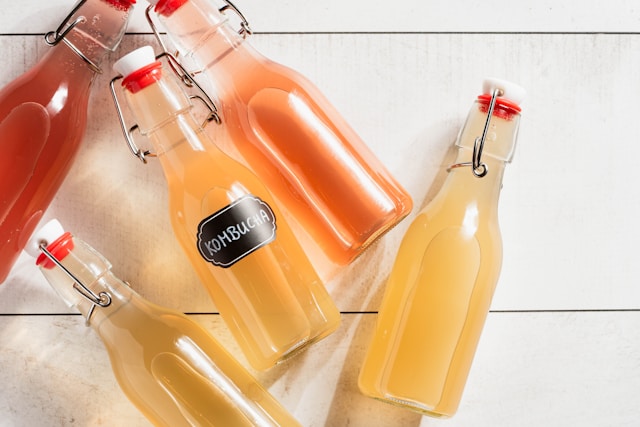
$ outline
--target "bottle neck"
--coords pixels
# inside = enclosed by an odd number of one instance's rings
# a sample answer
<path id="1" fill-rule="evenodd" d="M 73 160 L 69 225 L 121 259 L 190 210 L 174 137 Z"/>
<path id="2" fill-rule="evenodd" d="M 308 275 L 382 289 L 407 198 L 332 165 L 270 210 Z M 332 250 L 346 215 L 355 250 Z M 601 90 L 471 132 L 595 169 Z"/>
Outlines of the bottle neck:
<path id="1" fill-rule="evenodd" d="M 86 318 L 94 329 L 98 330 L 103 321 L 119 310 L 136 296 L 135 292 L 111 272 L 111 265 L 104 257 L 83 241 L 75 238 L 68 233 L 47 248 L 67 271 L 56 265 L 43 255 L 39 257 L 37 263 L 46 279 L 59 295 L 70 307 L 74 307 Z M 94 298 L 99 298 L 102 304 L 94 304 L 99 300 Z"/>
<path id="2" fill-rule="evenodd" d="M 204 134 L 202 127 L 193 116 L 192 112 L 193 108 L 179 81 L 171 75 L 162 75 L 170 70 L 157 68 L 152 76 L 154 81 L 140 90 L 133 91 L 125 90 L 127 102 L 136 120 L 142 135 L 147 136 L 153 145 L 153 149 L 162 164 L 165 175 L 170 183 L 177 178 L 186 176 L 190 168 L 194 169 L 194 162 L 201 161 L 212 162 L 211 153 L 215 153 L 217 148 Z M 209 126 L 219 126 L 214 123 Z"/>
<path id="3" fill-rule="evenodd" d="M 471 200 L 475 200 L 475 204 L 482 207 L 488 213 L 494 215 L 497 211 L 500 191 L 502 187 L 502 182 L 506 165 L 506 161 L 490 156 L 486 156 L 482 158 L 487 170 L 485 175 L 481 177 L 475 175 L 471 166 L 458 167 L 450 169 L 449 174 L 440 192 L 448 203 L 459 203 L 462 205 L 467 206 Z M 472 150 L 465 148 L 460 148 L 455 163 L 466 163 L 471 161 L 473 153 Z"/>
<path id="4" fill-rule="evenodd" d="M 70 17 L 69 22 L 80 20 L 52 50 L 48 58 L 50 62 L 58 62 L 57 66 L 71 73 L 83 73 L 87 67 L 92 75 L 101 71 L 93 68 L 101 65 L 107 55 L 117 48 L 125 33 L 131 9 L 127 2 L 115 0 L 88 0 Z"/>
<path id="5" fill-rule="evenodd" d="M 200 69 L 206 69 L 210 72 L 219 73 L 222 79 L 226 75 L 231 78 L 234 72 L 230 68 L 246 67 L 258 56 L 249 43 L 246 43 L 246 38 L 231 27 L 225 14 L 221 13 L 210 0 L 186 0 L 176 9 L 170 9 L 163 12 L 162 9 L 157 9 L 161 20 L 172 40 L 184 56 L 192 59 Z"/>
<path id="6" fill-rule="evenodd" d="M 474 174 L 471 164 L 473 159 L 474 147 L 478 148 L 479 144 L 487 123 L 487 109 L 488 105 L 485 98 L 479 98 L 473 105 L 465 123 L 461 130 L 456 143 L 459 149 L 454 165 L 467 165 L 451 168 L 448 176 L 442 189 L 439 193 L 438 200 L 448 204 L 459 205 L 462 210 L 472 206 L 490 215 L 496 215 L 505 167 L 507 163 L 511 161 L 515 147 L 519 122 L 520 113 L 509 106 L 497 105 L 487 127 L 480 162 L 486 170 L 486 175 Z"/>

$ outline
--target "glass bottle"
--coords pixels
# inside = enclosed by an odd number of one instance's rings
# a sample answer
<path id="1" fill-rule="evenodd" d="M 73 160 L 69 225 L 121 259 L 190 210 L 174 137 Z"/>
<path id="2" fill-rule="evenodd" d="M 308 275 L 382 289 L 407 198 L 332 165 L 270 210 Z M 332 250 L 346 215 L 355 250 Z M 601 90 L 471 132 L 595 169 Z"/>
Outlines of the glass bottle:
<path id="1" fill-rule="evenodd" d="M 151 140 L 168 182 L 170 216 L 175 235 L 250 363 L 258 369 L 265 369 L 291 356 L 309 344 L 332 333 L 339 325 L 340 315 L 328 293 L 264 185 L 245 167 L 220 151 L 191 114 L 192 106 L 176 76 L 163 74 L 162 64 L 155 59 L 152 47 L 146 46 L 131 52 L 116 63 L 113 68 L 124 77 L 122 83 L 126 100 L 142 134 Z M 220 129 L 224 126 L 210 125 Z"/>
<path id="2" fill-rule="evenodd" d="M 359 376 L 359 388 L 366 395 L 436 417 L 450 417 L 457 410 L 499 275 L 502 257 L 502 244 L 498 221 L 498 202 L 505 165 L 512 160 L 520 117 L 519 103 L 524 96 L 524 90 L 517 85 L 496 79 L 487 79 L 484 92 L 474 103 L 457 141 L 458 157 L 439 193 L 416 217 L 406 232 L 398 252 L 379 311 L 375 331 Z"/>
<path id="3" fill-rule="evenodd" d="M 0 137 L 0 154 L 10 149 L 11 139 L 9 135 L 22 132 L 25 139 L 29 132 L 37 136 L 30 155 L 18 156 L 12 166 L 17 170 L 31 170 L 26 179 L 22 172 L 8 176 L 7 185 L 11 193 L 0 192 L 0 199 L 13 199 L 12 205 L 0 223 L 0 283 L 4 281 L 27 241 L 64 179 L 80 146 L 86 125 L 88 101 L 92 84 L 100 70 L 99 65 L 105 56 L 116 48 L 125 32 L 129 15 L 135 0 L 80 0 L 57 30 L 47 34 L 45 38 L 47 43 L 53 46 L 33 67 L 0 90 L 0 122 L 4 121 L 15 109 L 25 103 L 33 103 L 42 107 L 36 119 L 25 128 L 22 121 L 15 121 L 11 128 L 5 126 Z M 39 137 L 46 130 L 46 141 Z"/>
<path id="4" fill-rule="evenodd" d="M 49 131 L 49 117 L 47 111 L 39 104 L 28 102 L 17 106 L 10 112 L 0 124 L 0 135 L 5 138 L 2 147 L 2 156 L 0 156 L 0 225 L 4 220 L 11 208 L 31 178 L 39 155 L 46 141 Z"/>
<path id="5" fill-rule="evenodd" d="M 392 227 L 411 211 L 412 203 L 410 196 L 391 175 L 385 167 L 314 84 L 297 72 L 262 56 L 246 39 L 248 28 L 245 20 L 241 33 L 236 32 L 227 22 L 226 15 L 218 10 L 210 0 L 147 0 L 153 5 L 164 27 L 184 57 L 195 62 L 214 87 L 216 101 L 220 104 L 222 117 L 231 136 L 231 144 L 222 148 L 251 168 L 274 194 L 285 214 L 293 218 L 297 227 L 296 232 L 308 237 L 307 241 L 317 246 L 326 259 L 335 265 L 346 265 L 361 253 L 367 246 Z M 223 10 L 235 8 L 228 1 Z"/>
<path id="6" fill-rule="evenodd" d="M 298 422 L 215 340 L 200 326 L 182 313 L 156 305 L 144 299 L 111 272 L 111 263 L 85 242 L 64 231 L 57 221 L 53 220 L 37 231 L 27 245 L 29 253 L 38 257 L 36 262 L 44 276 L 65 302 L 79 311 L 86 317 L 87 325 L 92 327 L 102 340 L 108 353 L 114 374 L 121 388 L 136 407 L 155 425 L 171 427 L 186 426 L 299 426 Z"/>

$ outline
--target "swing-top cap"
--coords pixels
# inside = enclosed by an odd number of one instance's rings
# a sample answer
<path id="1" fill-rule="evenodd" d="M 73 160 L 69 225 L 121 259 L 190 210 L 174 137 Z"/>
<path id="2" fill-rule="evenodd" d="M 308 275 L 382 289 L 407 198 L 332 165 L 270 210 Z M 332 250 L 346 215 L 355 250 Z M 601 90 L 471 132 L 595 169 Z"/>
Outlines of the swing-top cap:
<path id="1" fill-rule="evenodd" d="M 36 264 L 45 268 L 54 268 L 53 262 L 47 258 L 45 254 L 41 252 L 40 247 L 43 243 L 46 248 L 58 261 L 62 261 L 74 248 L 73 238 L 70 232 L 66 232 L 58 220 L 54 219 L 48 222 L 33 234 L 25 246 L 25 251 L 31 256 L 36 259 Z"/>
<path id="2" fill-rule="evenodd" d="M 493 94 L 496 89 L 500 91 L 495 101 L 495 107 L 494 114 L 499 115 L 512 116 L 510 115 L 520 113 L 521 109 L 520 105 L 524 100 L 526 96 L 526 90 L 517 84 L 502 79 L 494 78 L 484 78 L 482 87 L 483 93 L 478 96 L 478 101 L 482 104 L 489 105 L 491 99 Z"/>
<path id="3" fill-rule="evenodd" d="M 125 79 L 135 72 L 156 62 L 155 54 L 153 48 L 150 46 L 144 46 L 135 50 L 124 56 L 114 63 L 113 67 L 114 71 L 123 76 Z"/>
<path id="4" fill-rule="evenodd" d="M 135 93 L 155 82 L 161 77 L 161 63 L 156 58 L 152 46 L 143 46 L 129 53 L 114 63 L 113 70 L 124 77 L 122 84 L 130 92 Z"/>
<path id="5" fill-rule="evenodd" d="M 501 97 L 505 98 L 517 105 L 520 105 L 524 100 L 526 96 L 526 90 L 522 87 L 506 80 L 495 78 L 485 78 L 483 82 L 483 94 L 487 94 L 491 95 L 496 88 L 502 91 Z"/>
<path id="6" fill-rule="evenodd" d="M 126 9 L 128 9 L 133 6 L 136 2 L 136 0 L 104 0 L 107 2 L 113 5 L 114 6 Z"/>
<path id="7" fill-rule="evenodd" d="M 155 12 L 161 15 L 168 16 L 174 12 L 184 4 L 188 2 L 188 0 L 146 0 L 150 5 L 154 7 Z"/>

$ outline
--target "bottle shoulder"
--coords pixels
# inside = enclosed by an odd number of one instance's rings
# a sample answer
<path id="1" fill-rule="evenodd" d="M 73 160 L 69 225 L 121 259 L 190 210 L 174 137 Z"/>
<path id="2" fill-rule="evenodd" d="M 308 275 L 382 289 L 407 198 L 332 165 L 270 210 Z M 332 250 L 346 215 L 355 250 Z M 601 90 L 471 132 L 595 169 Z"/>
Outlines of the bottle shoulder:
<path id="1" fill-rule="evenodd" d="M 90 87 L 95 75 L 86 65 L 76 64 L 71 68 L 63 68 L 64 58 L 58 57 L 54 51 L 48 53 L 29 69 L 6 85 L 0 91 L 0 106 L 6 103 L 16 105 L 23 102 L 36 102 L 46 107 L 54 102 L 59 110 L 61 105 L 67 104 L 72 100 L 84 99 L 88 100 Z"/>

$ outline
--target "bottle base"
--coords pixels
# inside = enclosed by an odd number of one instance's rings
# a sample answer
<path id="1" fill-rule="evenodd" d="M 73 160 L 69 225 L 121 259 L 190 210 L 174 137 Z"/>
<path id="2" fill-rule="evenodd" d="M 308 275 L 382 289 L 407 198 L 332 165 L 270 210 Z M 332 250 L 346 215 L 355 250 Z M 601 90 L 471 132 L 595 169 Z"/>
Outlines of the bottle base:
<path id="1" fill-rule="evenodd" d="M 417 413 L 435 418 L 445 419 L 450 418 L 456 413 L 447 413 L 439 412 L 421 403 L 417 402 L 411 400 L 401 399 L 391 396 L 373 396 L 369 395 L 369 397 L 382 402 L 407 409 Z"/>
<path id="2" fill-rule="evenodd" d="M 306 338 L 302 340 L 295 345 L 278 359 L 275 364 L 279 365 L 289 360 L 294 357 L 303 352 L 313 344 L 323 339 L 334 332 L 339 326 L 340 322 L 336 322 L 335 324 L 330 327 L 323 330 L 318 334 L 314 336 Z"/>

